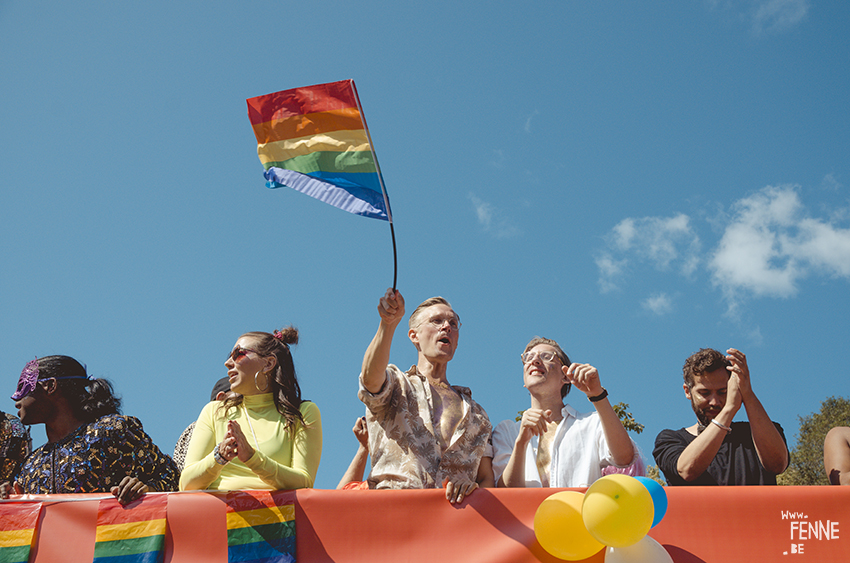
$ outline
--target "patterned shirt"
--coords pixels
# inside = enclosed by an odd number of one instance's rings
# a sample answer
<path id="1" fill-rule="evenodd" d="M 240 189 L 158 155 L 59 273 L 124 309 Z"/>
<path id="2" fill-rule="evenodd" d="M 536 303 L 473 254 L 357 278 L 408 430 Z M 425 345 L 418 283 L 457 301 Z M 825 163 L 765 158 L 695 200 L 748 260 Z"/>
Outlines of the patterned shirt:
<path id="1" fill-rule="evenodd" d="M 29 431 L 16 416 L 0 411 L 0 483 L 14 481 L 24 461 L 32 450 L 32 443 Z"/>
<path id="2" fill-rule="evenodd" d="M 136 477 L 154 491 L 177 491 L 179 474 L 171 458 L 163 454 L 144 431 L 141 423 L 137 418 L 108 413 L 91 423 L 83 425 L 58 442 L 46 444 L 34 451 L 23 465 L 18 480 L 25 493 L 34 494 L 87 493 L 109 492 L 112 487 L 118 485 L 125 476 Z"/>
<path id="3" fill-rule="evenodd" d="M 490 445 L 491 424 L 485 410 L 471 398 L 471 392 L 467 387 L 452 386 L 461 396 L 463 403 L 463 416 L 454 433 L 447 449 L 443 451 L 435 433 L 434 408 L 431 387 L 426 378 L 414 366 L 405 374 L 396 365 L 389 364 L 386 371 L 386 382 L 378 393 L 372 394 L 363 387 L 361 374 L 359 398 L 366 405 L 372 467 L 368 480 L 369 488 L 392 489 L 440 488 L 445 477 L 455 481 L 464 479 L 475 482 L 481 456 L 492 455 Z"/>
<path id="4" fill-rule="evenodd" d="M 183 471 L 186 456 L 195 425 L 195 421 L 193 421 L 183 432 L 176 443 L 173 455 L 173 459 L 179 471 Z"/>

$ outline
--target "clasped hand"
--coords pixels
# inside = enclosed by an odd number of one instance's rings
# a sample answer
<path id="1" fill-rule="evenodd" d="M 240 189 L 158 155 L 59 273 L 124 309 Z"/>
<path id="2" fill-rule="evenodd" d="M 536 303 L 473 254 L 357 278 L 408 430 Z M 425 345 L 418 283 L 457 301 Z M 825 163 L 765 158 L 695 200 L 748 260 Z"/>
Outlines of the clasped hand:
<path id="1" fill-rule="evenodd" d="M 227 432 L 224 439 L 218 445 L 219 455 L 228 461 L 231 461 L 236 458 L 243 462 L 247 462 L 254 454 L 254 450 L 243 433 L 238 422 L 232 420 L 227 423 Z"/>

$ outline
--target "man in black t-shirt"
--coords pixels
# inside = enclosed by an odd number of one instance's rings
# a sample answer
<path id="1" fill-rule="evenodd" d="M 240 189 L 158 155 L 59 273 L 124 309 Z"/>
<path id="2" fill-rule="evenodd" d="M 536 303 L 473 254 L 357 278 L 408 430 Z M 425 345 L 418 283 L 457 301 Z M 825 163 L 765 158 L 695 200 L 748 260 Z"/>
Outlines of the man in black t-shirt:
<path id="1" fill-rule="evenodd" d="M 690 400 L 698 422 L 691 427 L 678 430 L 664 430 L 657 436 L 653 453 L 655 460 L 670 485 L 749 485 L 776 484 L 776 475 L 785 471 L 789 461 L 788 449 L 781 426 L 772 422 L 752 389 L 745 355 L 736 349 L 728 349 L 725 358 L 718 350 L 702 349 L 686 360 L 683 370 L 685 395 Z M 731 422 L 743 404 L 750 422 Z"/>

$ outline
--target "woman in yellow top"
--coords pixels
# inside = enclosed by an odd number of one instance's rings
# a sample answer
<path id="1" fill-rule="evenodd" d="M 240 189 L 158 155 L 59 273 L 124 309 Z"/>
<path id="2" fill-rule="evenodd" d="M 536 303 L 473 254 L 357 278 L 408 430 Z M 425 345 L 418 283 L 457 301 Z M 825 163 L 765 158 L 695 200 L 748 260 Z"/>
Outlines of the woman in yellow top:
<path id="1" fill-rule="evenodd" d="M 290 327 L 270 334 L 263 332 L 249 332 L 239 338 L 225 363 L 232 393 L 223 401 L 211 402 L 204 407 L 195 425 L 180 480 L 180 490 L 288 489 L 309 488 L 313 486 L 321 456 L 322 434 L 320 411 L 313 402 L 302 401 L 289 346 L 298 343 L 298 330 Z"/>

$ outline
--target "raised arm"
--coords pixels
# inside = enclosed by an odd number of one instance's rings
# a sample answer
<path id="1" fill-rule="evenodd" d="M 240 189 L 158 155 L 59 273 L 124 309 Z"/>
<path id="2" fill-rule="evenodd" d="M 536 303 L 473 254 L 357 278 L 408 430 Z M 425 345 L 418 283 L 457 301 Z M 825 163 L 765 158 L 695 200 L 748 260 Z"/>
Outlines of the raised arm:
<path id="1" fill-rule="evenodd" d="M 389 362 L 390 350 L 395 329 L 401 321 L 404 315 L 404 299 L 398 290 L 388 289 L 384 296 L 379 301 L 378 310 L 380 322 L 377 332 L 365 353 L 362 366 L 362 376 L 364 388 L 372 393 L 378 393 L 386 380 L 386 369 Z"/>
<path id="2" fill-rule="evenodd" d="M 358 441 L 358 449 L 349 466 L 336 488 L 341 489 L 349 483 L 357 481 L 362 481 L 367 463 L 369 458 L 368 431 L 367 423 L 365 417 L 359 417 L 352 430 Z"/>
<path id="3" fill-rule="evenodd" d="M 676 470 L 680 477 L 686 481 L 692 481 L 696 479 L 706 471 L 719 450 L 728 432 L 716 424 L 708 424 L 706 428 L 686 447 L 679 457 L 676 466 Z M 730 427 L 731 423 L 742 404 L 742 398 L 739 386 L 739 378 L 734 373 L 727 382 L 725 403 L 722 409 L 713 419 L 722 426 Z"/>
<path id="4" fill-rule="evenodd" d="M 737 349 L 729 348 L 727 352 L 727 359 L 733 364 L 727 368 L 732 374 L 730 381 L 737 376 L 738 383 L 744 406 L 750 426 L 753 440 L 760 462 L 767 470 L 775 474 L 780 474 L 787 468 L 789 461 L 789 455 L 787 446 L 775 424 L 771 420 L 753 391 L 751 385 L 749 372 L 745 355 Z"/>
<path id="5" fill-rule="evenodd" d="M 622 423 L 607 398 L 607 393 L 601 384 L 597 369 L 591 365 L 574 363 L 563 367 L 564 372 L 570 380 L 573 386 L 587 395 L 589 399 L 605 394 L 606 396 L 595 401 L 591 401 L 598 414 L 609 449 L 615 464 L 622 467 L 631 464 L 634 459 L 635 451 L 630 438 Z"/>
<path id="6" fill-rule="evenodd" d="M 827 433 L 824 444 L 824 465 L 829 482 L 833 485 L 850 485 L 850 427 L 834 427 Z"/>

